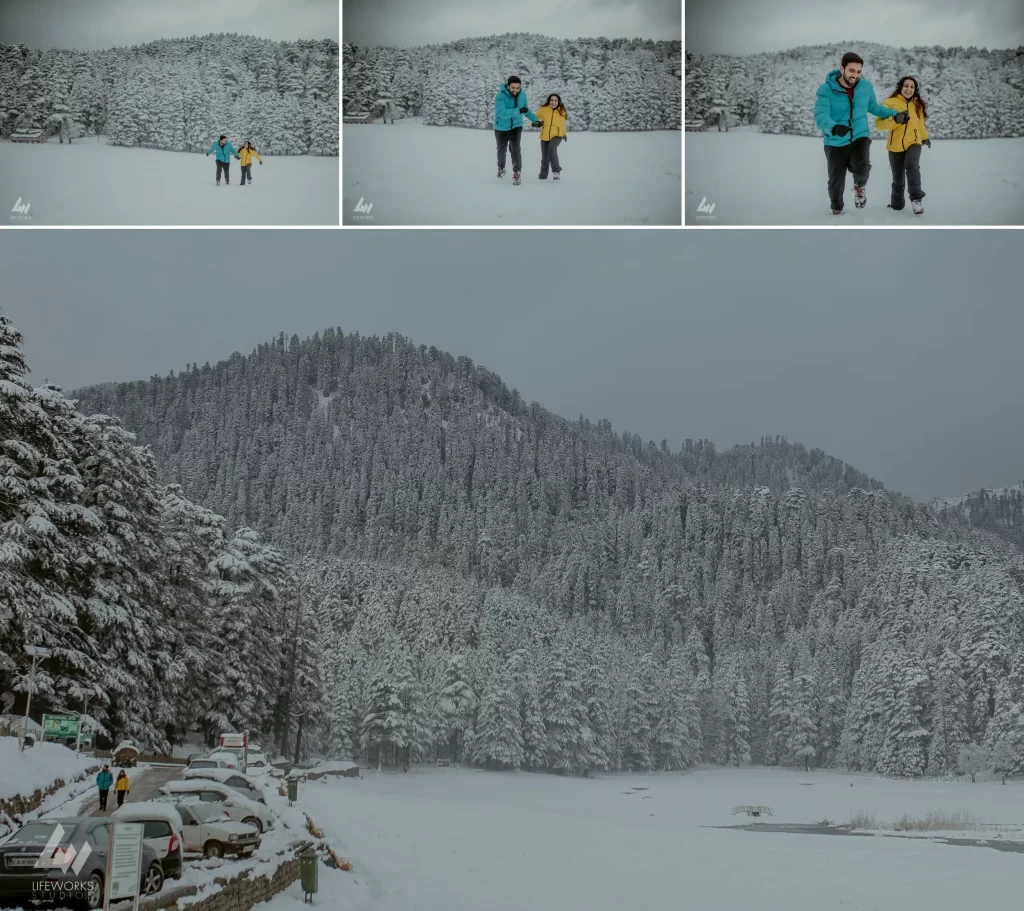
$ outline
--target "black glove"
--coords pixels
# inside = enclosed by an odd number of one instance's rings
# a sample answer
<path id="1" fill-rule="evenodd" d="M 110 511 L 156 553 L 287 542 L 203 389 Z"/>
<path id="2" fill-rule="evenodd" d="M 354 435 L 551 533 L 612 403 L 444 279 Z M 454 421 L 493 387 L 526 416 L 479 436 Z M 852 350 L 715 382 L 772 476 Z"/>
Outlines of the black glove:
<path id="1" fill-rule="evenodd" d="M 236 160 L 240 160 L 240 156 L 236 155 L 237 156 L 234 156 Z"/>
<path id="2" fill-rule="evenodd" d="M 850 132 L 850 128 L 848 126 L 841 124 L 836 124 L 832 129 L 832 135 L 842 137 L 846 135 Z"/>
<path id="3" fill-rule="evenodd" d="M 524 106 L 519 108 L 519 113 L 523 114 L 528 113 L 528 107 Z"/>
<path id="4" fill-rule="evenodd" d="M 562 138 L 563 142 L 567 142 L 567 135 L 563 137 Z"/>
<path id="5" fill-rule="evenodd" d="M 902 125 L 907 123 L 909 119 L 909 115 L 907 111 L 903 111 L 896 114 L 893 119 L 894 119 L 896 123 Z"/>
<path id="6" fill-rule="evenodd" d="M 210 153 L 209 150 L 206 154 L 205 152 L 206 156 L 207 157 L 208 157 Z"/>
<path id="7" fill-rule="evenodd" d="M 927 147 L 931 148 L 931 139 L 927 139 L 923 141 L 923 145 L 927 146 Z"/>
<path id="8" fill-rule="evenodd" d="M 259 160 L 259 163 L 261 167 L 262 165 L 262 160 Z"/>

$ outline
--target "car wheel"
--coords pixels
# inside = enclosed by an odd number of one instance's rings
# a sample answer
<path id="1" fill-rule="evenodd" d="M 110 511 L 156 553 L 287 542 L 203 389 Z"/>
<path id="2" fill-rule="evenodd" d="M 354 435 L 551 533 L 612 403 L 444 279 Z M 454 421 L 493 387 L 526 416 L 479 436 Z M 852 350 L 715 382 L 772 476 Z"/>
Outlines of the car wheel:
<path id="1" fill-rule="evenodd" d="M 95 871 L 88 879 L 85 884 L 85 895 L 83 901 L 83 906 L 91 911 L 102 908 L 104 901 L 104 892 L 102 875 Z"/>
<path id="2" fill-rule="evenodd" d="M 263 829 L 262 824 L 258 818 L 250 816 L 245 818 L 242 820 L 243 824 L 246 824 L 257 828 L 262 835 Z"/>
<path id="3" fill-rule="evenodd" d="M 224 854 L 224 847 L 219 841 L 211 840 L 205 844 L 203 853 L 205 858 L 221 858 Z"/>
<path id="4" fill-rule="evenodd" d="M 148 869 L 143 880 L 142 886 L 144 894 L 154 894 L 160 892 L 163 886 L 164 880 L 162 869 L 159 863 L 152 863 Z"/>

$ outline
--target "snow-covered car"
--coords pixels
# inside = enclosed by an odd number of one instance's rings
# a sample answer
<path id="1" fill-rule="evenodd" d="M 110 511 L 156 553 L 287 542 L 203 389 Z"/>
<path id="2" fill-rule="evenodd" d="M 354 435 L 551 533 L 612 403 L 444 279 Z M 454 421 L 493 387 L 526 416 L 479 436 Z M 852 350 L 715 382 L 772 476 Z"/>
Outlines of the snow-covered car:
<path id="1" fill-rule="evenodd" d="M 238 755 L 233 751 L 224 749 L 220 749 L 209 754 L 207 758 L 219 760 L 224 763 L 225 767 L 232 768 L 240 768 L 242 763 Z"/>
<path id="2" fill-rule="evenodd" d="M 247 755 L 246 765 L 248 770 L 259 771 L 267 768 L 269 764 L 265 755 L 262 750 L 250 748 Z"/>
<path id="3" fill-rule="evenodd" d="M 220 857 L 226 855 L 250 856 L 259 846 L 261 841 L 259 832 L 251 825 L 233 821 L 229 815 L 215 805 L 201 802 L 184 800 L 173 807 L 181 820 L 185 849 L 189 853 L 200 853 L 207 857 Z"/>
<path id="4" fill-rule="evenodd" d="M 116 767 L 123 768 L 136 766 L 141 751 L 138 745 L 134 741 L 126 740 L 118 744 L 113 752 L 112 759 L 112 764 Z"/>
<path id="5" fill-rule="evenodd" d="M 274 827 L 274 815 L 266 806 L 244 797 L 237 791 L 219 782 L 205 779 L 169 781 L 159 789 L 162 794 L 173 797 L 197 797 L 202 801 L 213 805 L 227 813 L 231 819 L 254 826 L 261 832 Z"/>
<path id="6" fill-rule="evenodd" d="M 144 840 L 155 852 L 161 863 L 164 876 L 170 878 L 181 879 L 183 864 L 182 819 L 173 807 L 151 801 L 124 804 L 112 812 L 109 817 L 117 821 L 129 823 L 141 823 L 144 827 Z"/>
<path id="7" fill-rule="evenodd" d="M 204 755 L 190 760 L 186 768 L 186 772 L 195 770 L 206 769 L 218 769 L 225 770 L 234 768 L 234 766 L 228 764 L 228 762 L 220 758 L 214 758 Z"/>
<path id="8" fill-rule="evenodd" d="M 18 129 L 10 136 L 10 141 L 16 143 L 21 142 L 42 143 L 46 142 L 46 138 L 42 130 L 32 129 Z"/>
<path id="9" fill-rule="evenodd" d="M 185 780 L 207 779 L 221 783 L 237 791 L 244 797 L 265 805 L 266 801 L 261 787 L 256 781 L 244 773 L 235 770 L 207 769 L 187 769 L 183 776 Z"/>

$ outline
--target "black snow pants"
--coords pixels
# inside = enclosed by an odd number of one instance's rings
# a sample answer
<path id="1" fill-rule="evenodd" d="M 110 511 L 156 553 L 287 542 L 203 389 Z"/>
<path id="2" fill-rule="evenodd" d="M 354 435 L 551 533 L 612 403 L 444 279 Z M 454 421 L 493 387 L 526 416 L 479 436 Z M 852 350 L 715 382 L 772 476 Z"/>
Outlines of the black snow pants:
<path id="1" fill-rule="evenodd" d="M 539 178 L 546 179 L 548 175 L 549 166 L 554 173 L 560 173 L 561 169 L 557 153 L 557 149 L 563 137 L 557 136 L 548 141 L 541 140 L 541 164 Z"/>
<path id="2" fill-rule="evenodd" d="M 223 172 L 225 183 L 230 183 L 229 173 L 230 161 L 222 161 L 218 159 L 216 163 L 217 167 L 216 176 L 217 181 L 219 182 L 221 178 L 221 172 Z"/>
<path id="3" fill-rule="evenodd" d="M 905 187 L 909 187 L 909 196 L 911 200 L 920 200 L 926 196 L 921 187 L 920 161 L 923 147 L 919 144 L 915 144 L 903 152 L 889 152 L 888 156 L 893 179 L 892 183 L 891 206 L 894 210 L 902 210 L 905 206 L 904 192 Z"/>
<path id="4" fill-rule="evenodd" d="M 506 165 L 506 153 L 510 148 L 513 168 L 516 171 L 522 171 L 521 141 L 522 127 L 509 130 L 494 130 L 497 147 L 497 162 L 499 169 L 504 169 Z"/>
<path id="5" fill-rule="evenodd" d="M 853 172 L 855 186 L 866 186 L 870 169 L 870 138 L 864 137 L 846 145 L 840 146 L 824 146 L 828 167 L 828 191 L 833 210 L 841 211 L 844 206 L 843 200 L 847 171 Z"/>
<path id="6" fill-rule="evenodd" d="M 252 165 L 251 164 L 247 165 L 241 165 L 241 185 L 245 185 L 247 180 L 251 183 L 252 178 L 251 175 L 251 169 Z"/>
<path id="7" fill-rule="evenodd" d="M 99 806 L 100 810 L 105 810 L 107 807 L 107 802 L 109 793 L 109 789 L 100 789 L 99 792 Z"/>

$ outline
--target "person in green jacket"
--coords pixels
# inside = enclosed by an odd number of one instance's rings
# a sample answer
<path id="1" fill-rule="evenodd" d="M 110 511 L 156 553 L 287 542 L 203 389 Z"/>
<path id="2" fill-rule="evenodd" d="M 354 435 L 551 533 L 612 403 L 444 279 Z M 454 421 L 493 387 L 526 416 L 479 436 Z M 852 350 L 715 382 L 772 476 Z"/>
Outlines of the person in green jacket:
<path id="1" fill-rule="evenodd" d="M 206 155 L 208 156 L 212 153 L 216 153 L 216 185 L 220 185 L 221 173 L 223 169 L 225 185 L 230 184 L 229 173 L 229 169 L 231 156 L 240 161 L 240 156 L 229 141 L 225 135 L 221 135 L 218 141 L 212 144 Z"/>
<path id="2" fill-rule="evenodd" d="M 109 765 L 104 764 L 102 771 L 97 775 L 96 782 L 99 793 L 99 802 L 101 811 L 105 811 L 107 807 L 107 802 L 109 791 L 114 783 L 112 774 L 109 769 Z"/>

